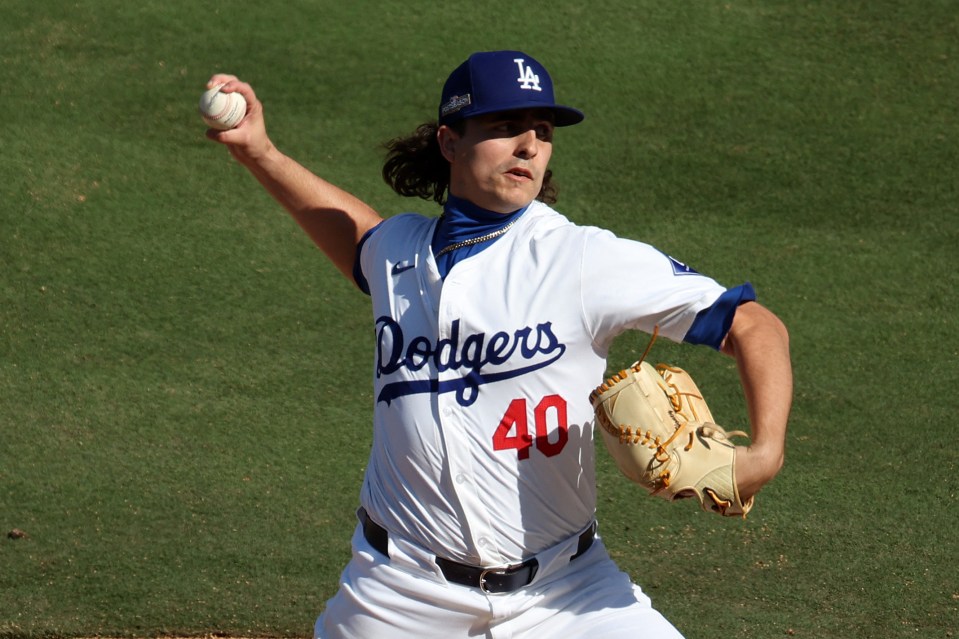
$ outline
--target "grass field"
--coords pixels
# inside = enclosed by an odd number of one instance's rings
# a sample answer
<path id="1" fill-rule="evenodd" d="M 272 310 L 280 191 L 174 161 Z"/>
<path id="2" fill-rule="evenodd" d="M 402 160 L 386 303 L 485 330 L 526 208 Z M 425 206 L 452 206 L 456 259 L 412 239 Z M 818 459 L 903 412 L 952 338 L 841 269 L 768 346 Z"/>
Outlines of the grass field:
<path id="1" fill-rule="evenodd" d="M 379 179 L 381 143 L 431 117 L 446 73 L 473 50 L 520 47 L 547 63 L 562 101 L 586 111 L 586 123 L 558 134 L 553 166 L 561 187 L 559 209 L 575 220 L 648 241 L 730 286 L 748 279 L 791 329 L 797 388 L 785 467 L 745 522 L 719 520 L 691 507 L 641 498 L 600 453 L 600 521 L 609 550 L 689 639 L 795 637 L 852 639 L 959 636 L 959 448 L 955 441 L 959 380 L 959 259 L 959 3 L 952 0 L 847 2 L 655 2 L 447 3 L 378 1 L 199 4 L 174 0 L 49 2 L 4 0 L 0 9 L 0 528 L 0 638 L 195 635 L 306 637 L 349 556 L 349 536 L 371 434 L 369 305 L 224 150 L 206 141 L 195 107 L 205 81 L 214 71 L 233 71 L 252 83 L 265 104 L 271 134 L 282 149 L 383 212 L 432 211 L 426 202 L 399 200 Z M 653 355 L 693 370 L 722 422 L 741 427 L 745 415 L 733 365 L 709 351 L 660 342 Z M 618 341 L 609 367 L 626 365 L 647 339 L 639 334 Z"/>

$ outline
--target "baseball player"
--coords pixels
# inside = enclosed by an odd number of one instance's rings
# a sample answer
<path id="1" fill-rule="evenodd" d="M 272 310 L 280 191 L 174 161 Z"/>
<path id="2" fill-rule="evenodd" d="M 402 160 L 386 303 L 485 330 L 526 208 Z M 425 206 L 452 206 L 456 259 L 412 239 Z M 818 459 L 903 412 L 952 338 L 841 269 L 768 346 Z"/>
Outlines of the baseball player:
<path id="1" fill-rule="evenodd" d="M 230 149 L 347 277 L 371 298 L 374 338 L 374 441 L 361 492 L 351 560 L 342 575 L 339 589 L 315 623 L 316 638 L 468 637 L 680 637 L 679 633 L 651 604 L 649 597 L 612 562 L 597 533 L 592 410 L 587 396 L 606 370 L 605 357 L 614 338 L 627 329 L 654 332 L 674 340 L 708 345 L 736 358 L 748 406 L 753 444 L 736 449 L 737 483 L 744 500 L 755 494 L 781 468 L 792 386 L 787 334 L 781 322 L 757 302 L 749 284 L 728 289 L 648 245 L 571 222 L 554 209 L 549 166 L 556 129 L 582 122 L 582 112 L 556 103 L 551 77 L 537 60 L 517 50 L 474 53 L 448 76 L 438 107 L 438 119 L 391 143 L 383 175 L 398 193 L 432 199 L 444 206 L 439 218 L 406 213 L 384 219 L 363 202 L 316 176 L 273 146 L 266 132 L 262 106 L 251 87 L 232 76 L 216 75 L 209 81 L 246 97 L 249 112 L 236 130 L 207 132 Z"/>

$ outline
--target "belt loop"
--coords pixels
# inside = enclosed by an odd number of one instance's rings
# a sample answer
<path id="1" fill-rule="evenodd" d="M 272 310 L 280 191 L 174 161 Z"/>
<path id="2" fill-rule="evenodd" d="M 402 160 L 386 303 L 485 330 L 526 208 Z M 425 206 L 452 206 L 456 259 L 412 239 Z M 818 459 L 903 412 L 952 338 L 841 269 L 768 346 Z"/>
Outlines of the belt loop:
<path id="1" fill-rule="evenodd" d="M 594 541 L 598 525 L 596 520 L 594 520 L 587 529 L 579 537 L 576 553 L 570 557 L 570 562 L 571 562 L 584 554 L 590 549 Z"/>

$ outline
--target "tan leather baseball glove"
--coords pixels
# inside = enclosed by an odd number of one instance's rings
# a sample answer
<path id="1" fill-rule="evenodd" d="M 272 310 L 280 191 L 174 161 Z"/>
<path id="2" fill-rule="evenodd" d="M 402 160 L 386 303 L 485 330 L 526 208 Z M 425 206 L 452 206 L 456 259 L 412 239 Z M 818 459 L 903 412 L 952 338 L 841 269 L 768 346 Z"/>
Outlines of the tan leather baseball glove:
<path id="1" fill-rule="evenodd" d="M 590 400 L 606 446 L 624 475 L 653 494 L 671 500 L 696 496 L 704 510 L 728 516 L 746 516 L 755 501 L 751 497 L 744 505 L 740 499 L 735 479 L 735 448 L 729 437 L 747 435 L 740 431 L 727 432 L 713 422 L 712 414 L 691 376 L 683 369 L 663 364 L 654 366 L 641 361 L 611 377 L 591 393 Z"/>

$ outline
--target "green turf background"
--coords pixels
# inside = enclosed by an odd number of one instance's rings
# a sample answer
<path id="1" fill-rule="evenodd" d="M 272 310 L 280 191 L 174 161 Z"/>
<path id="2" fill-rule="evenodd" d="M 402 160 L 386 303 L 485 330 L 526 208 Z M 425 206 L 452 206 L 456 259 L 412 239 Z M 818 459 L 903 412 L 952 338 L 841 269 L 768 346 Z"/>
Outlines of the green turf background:
<path id="1" fill-rule="evenodd" d="M 195 103 L 213 71 L 235 72 L 252 83 L 265 104 L 271 134 L 283 150 L 386 213 L 432 210 L 427 203 L 397 199 L 379 180 L 380 143 L 432 116 L 446 74 L 474 49 L 522 48 L 548 64 L 562 101 L 584 109 L 587 122 L 557 135 L 553 166 L 561 187 L 559 208 L 574 220 L 650 242 L 730 286 L 748 279 L 791 329 L 797 388 L 785 468 L 744 523 L 641 497 L 600 454 L 600 519 L 610 551 L 687 637 L 937 638 L 959 636 L 959 513 L 956 429 L 959 344 L 956 334 L 959 226 L 959 3 L 952 0 L 535 2 L 309 1 L 226 3 L 2 0 L 0 18 L 0 638 L 187 635 L 307 636 L 346 561 L 354 509 L 369 445 L 371 348 L 368 305 L 222 148 L 205 141 Z M 725 425 L 741 426 L 745 416 L 733 364 L 705 349 L 659 343 L 653 354 L 691 369 Z M 610 368 L 628 364 L 647 338 L 629 335 L 616 344 Z"/>

